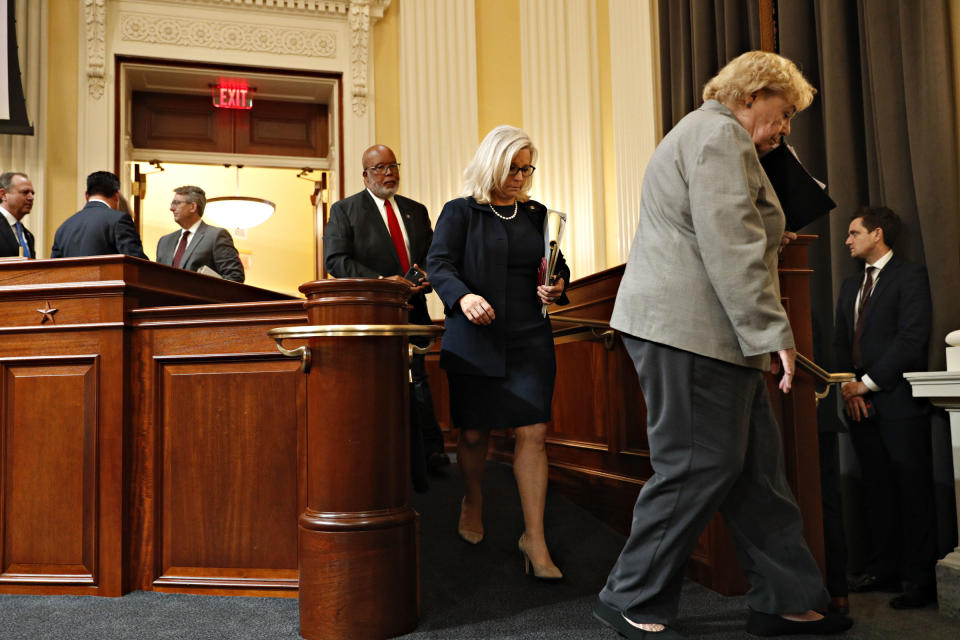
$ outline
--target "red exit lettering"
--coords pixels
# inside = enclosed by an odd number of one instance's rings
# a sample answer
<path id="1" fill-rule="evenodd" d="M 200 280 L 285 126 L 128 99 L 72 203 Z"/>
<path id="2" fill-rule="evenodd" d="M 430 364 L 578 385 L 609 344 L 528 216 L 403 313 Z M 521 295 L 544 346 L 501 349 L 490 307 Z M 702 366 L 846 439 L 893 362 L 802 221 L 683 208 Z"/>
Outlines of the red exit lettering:
<path id="1" fill-rule="evenodd" d="M 252 96 L 249 89 L 245 86 L 235 86 L 213 85 L 213 103 L 215 107 L 229 109 L 251 109 L 253 105 Z"/>

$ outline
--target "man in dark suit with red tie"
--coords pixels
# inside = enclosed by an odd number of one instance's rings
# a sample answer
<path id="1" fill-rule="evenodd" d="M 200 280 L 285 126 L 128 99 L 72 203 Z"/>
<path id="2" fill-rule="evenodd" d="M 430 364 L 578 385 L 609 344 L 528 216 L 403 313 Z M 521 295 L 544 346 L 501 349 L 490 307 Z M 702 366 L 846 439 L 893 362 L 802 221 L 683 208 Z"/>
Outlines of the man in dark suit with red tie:
<path id="1" fill-rule="evenodd" d="M 866 572 L 851 584 L 851 591 L 890 590 L 903 592 L 889 602 L 893 608 L 917 608 L 935 600 L 936 531 L 932 468 L 930 409 L 928 401 L 914 398 L 903 372 L 927 370 L 927 351 L 931 328 L 931 299 L 926 269 L 895 254 L 892 249 L 902 226 L 899 217 L 887 207 L 863 208 L 851 220 L 846 241 L 852 257 L 864 261 L 865 268 L 842 283 L 837 305 L 835 337 L 839 369 L 856 372 L 857 380 L 841 386 L 852 439 L 861 467 L 866 494 L 869 544 Z"/>
<path id="2" fill-rule="evenodd" d="M 0 225 L 0 257 L 12 257 L 21 256 L 35 259 L 34 238 L 31 232 L 22 224 L 22 220 L 32 209 L 35 196 L 33 186 L 27 175 L 19 172 L 7 172 L 0 175 Z"/>
<path id="3" fill-rule="evenodd" d="M 402 279 L 411 267 L 424 265 L 433 233 L 426 206 L 397 194 L 399 183 L 399 165 L 392 150 L 383 145 L 374 145 L 365 151 L 362 158 L 364 190 L 333 204 L 324 232 L 324 255 L 326 270 L 335 277 Z M 430 468 L 434 469 L 450 462 L 443 452 L 442 436 L 433 413 L 432 401 L 422 356 L 415 356 L 411 366 L 413 385 L 411 402 L 415 428 L 419 425 L 423 440 L 424 455 L 413 452 L 414 485 L 421 490 L 426 484 L 421 459 L 425 458 Z M 430 285 L 425 281 L 422 285 L 412 286 L 410 321 L 419 324 L 431 324 L 425 297 Z M 420 444 L 414 441 L 414 449 Z"/>

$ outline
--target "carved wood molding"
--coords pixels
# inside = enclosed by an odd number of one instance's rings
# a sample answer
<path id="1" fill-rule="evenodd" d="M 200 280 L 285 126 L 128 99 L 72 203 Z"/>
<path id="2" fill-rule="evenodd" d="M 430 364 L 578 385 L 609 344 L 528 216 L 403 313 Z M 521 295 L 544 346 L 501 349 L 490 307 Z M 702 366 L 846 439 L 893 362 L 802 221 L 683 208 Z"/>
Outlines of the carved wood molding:
<path id="1" fill-rule="evenodd" d="M 93 98 L 98 100 L 103 96 L 105 81 L 105 0 L 84 0 L 84 8 L 86 24 L 86 49 L 88 88 L 90 94 Z"/>

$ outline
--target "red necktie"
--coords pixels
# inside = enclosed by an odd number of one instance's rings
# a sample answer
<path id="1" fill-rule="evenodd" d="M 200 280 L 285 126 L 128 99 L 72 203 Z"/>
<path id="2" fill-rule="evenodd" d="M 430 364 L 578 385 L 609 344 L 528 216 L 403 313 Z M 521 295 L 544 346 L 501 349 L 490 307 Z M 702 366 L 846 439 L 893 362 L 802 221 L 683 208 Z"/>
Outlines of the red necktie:
<path id="1" fill-rule="evenodd" d="M 854 336 L 852 353 L 854 366 L 858 369 L 862 368 L 862 353 L 860 344 L 866 309 L 872 292 L 873 284 L 873 274 L 876 268 L 871 266 L 866 268 L 866 278 L 859 295 L 857 309 L 857 317 Z"/>
<path id="2" fill-rule="evenodd" d="M 384 200 L 387 217 L 388 226 L 393 243 L 401 265 L 402 274 L 406 274 L 410 267 L 406 248 L 397 217 L 389 200 Z"/>
<path id="3" fill-rule="evenodd" d="M 187 239 L 190 231 L 186 229 L 182 234 L 175 252 L 173 259 L 172 266 L 180 268 L 181 261 L 187 245 Z"/>

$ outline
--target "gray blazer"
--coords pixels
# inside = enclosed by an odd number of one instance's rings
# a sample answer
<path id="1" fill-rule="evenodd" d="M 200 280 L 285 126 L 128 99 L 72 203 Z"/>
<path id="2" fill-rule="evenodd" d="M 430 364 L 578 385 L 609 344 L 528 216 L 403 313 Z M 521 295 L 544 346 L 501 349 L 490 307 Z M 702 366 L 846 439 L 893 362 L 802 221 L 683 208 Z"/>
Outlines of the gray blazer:
<path id="1" fill-rule="evenodd" d="M 780 298 L 777 268 L 779 245 L 786 221 L 775 192 L 762 168 L 752 140 L 729 109 L 711 99 L 685 117 L 667 134 L 655 151 L 644 175 L 639 222 L 611 318 L 611 327 L 634 336 L 726 362 L 761 369 L 769 368 L 771 352 L 795 346 L 791 328 Z"/>
<path id="2" fill-rule="evenodd" d="M 201 221 L 194 238 L 190 242 L 184 253 L 180 267 L 187 270 L 196 271 L 205 265 L 217 272 L 225 279 L 243 283 L 245 274 L 232 238 L 226 229 L 209 225 Z M 172 265 L 174 254 L 182 232 L 178 230 L 162 237 L 158 240 L 156 261 L 161 264 Z"/>

